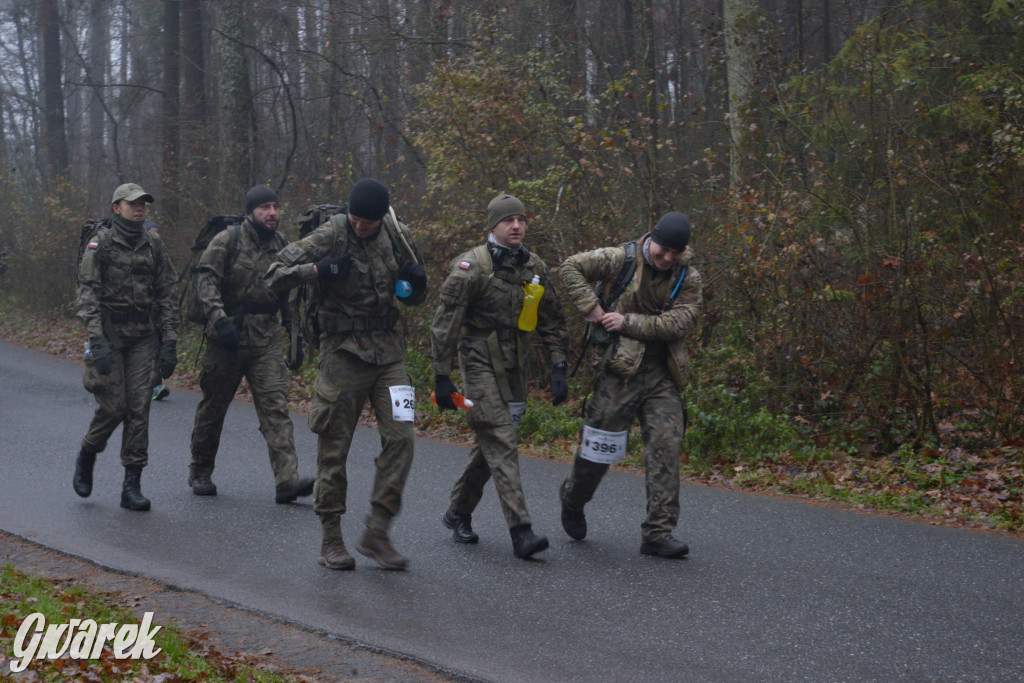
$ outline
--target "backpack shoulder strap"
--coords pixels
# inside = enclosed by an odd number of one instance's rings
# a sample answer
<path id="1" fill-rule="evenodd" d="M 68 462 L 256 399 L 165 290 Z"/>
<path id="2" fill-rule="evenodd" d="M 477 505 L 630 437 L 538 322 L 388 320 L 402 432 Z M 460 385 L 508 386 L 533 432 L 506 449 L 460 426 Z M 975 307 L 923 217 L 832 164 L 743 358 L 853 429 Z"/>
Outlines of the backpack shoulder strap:
<path id="1" fill-rule="evenodd" d="M 636 272 L 637 264 L 637 246 L 636 242 L 628 242 L 619 246 L 623 248 L 625 257 L 622 265 L 614 281 L 606 284 L 604 300 L 602 302 L 603 307 L 607 308 L 614 305 L 626 288 Z"/>
<path id="2" fill-rule="evenodd" d="M 474 247 L 473 253 L 480 267 L 481 274 L 485 276 L 489 281 L 494 275 L 493 262 L 489 251 L 486 244 Z"/>

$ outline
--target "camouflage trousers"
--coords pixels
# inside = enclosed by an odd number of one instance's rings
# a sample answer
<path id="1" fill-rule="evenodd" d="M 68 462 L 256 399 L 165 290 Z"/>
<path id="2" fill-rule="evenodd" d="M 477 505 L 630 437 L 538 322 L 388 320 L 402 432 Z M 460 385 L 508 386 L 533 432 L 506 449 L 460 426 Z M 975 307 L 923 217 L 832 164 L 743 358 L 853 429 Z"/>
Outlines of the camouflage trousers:
<path id="1" fill-rule="evenodd" d="M 95 376 L 99 383 L 94 392 L 98 405 L 81 446 L 87 451 L 98 453 L 104 450 L 112 433 L 123 422 L 121 461 L 124 466 L 145 466 L 148 462 L 148 424 L 152 393 L 152 378 L 155 363 L 156 335 L 152 334 L 136 339 L 126 339 L 121 349 L 113 352 L 113 370 L 108 376 Z M 94 368 L 88 368 L 87 372 L 95 372 Z"/>
<path id="2" fill-rule="evenodd" d="M 614 432 L 628 431 L 637 416 L 640 421 L 644 444 L 644 463 L 647 501 L 647 515 L 640 528 L 645 540 L 654 540 L 672 532 L 678 523 L 679 509 L 679 464 L 684 433 L 684 403 L 679 391 L 664 363 L 649 364 L 645 362 L 630 380 L 604 370 L 595 379 L 593 393 L 587 405 L 585 424 L 594 428 Z M 572 509 L 581 510 L 592 498 L 609 465 L 592 462 L 581 457 L 578 448 L 572 469 L 561 488 L 561 501 Z"/>
<path id="3" fill-rule="evenodd" d="M 507 524 L 510 528 L 523 524 L 532 524 L 527 510 L 520 476 L 516 432 L 508 407 L 500 393 L 493 368 L 483 362 L 463 365 L 464 389 L 467 397 L 474 401 L 474 407 L 468 412 L 467 423 L 476 432 L 476 440 L 465 466 L 451 491 L 449 505 L 456 514 L 471 514 L 479 503 L 486 483 L 492 477 Z M 510 383 L 515 384 L 514 378 L 509 376 Z M 511 376 L 516 371 L 508 371 Z"/>
<path id="4" fill-rule="evenodd" d="M 225 417 L 243 377 L 247 380 L 260 425 L 260 431 L 266 441 L 276 485 L 298 477 L 297 459 L 292 422 L 287 403 L 289 384 L 288 372 L 282 350 L 275 345 L 259 346 L 242 345 L 236 352 L 228 352 L 217 340 L 208 339 L 202 362 L 199 381 L 203 396 L 197 408 L 191 439 L 190 477 L 211 477 L 214 469 Z"/>
<path id="5" fill-rule="evenodd" d="M 403 360 L 385 365 L 370 364 L 341 348 L 322 352 L 309 419 L 310 430 L 318 435 L 318 455 L 316 481 L 314 489 L 314 510 L 321 519 L 325 534 L 338 529 L 335 522 L 347 509 L 347 459 L 355 429 L 367 398 L 375 413 L 382 450 L 375 460 L 376 468 L 371 499 L 371 513 L 365 524 L 374 531 L 387 532 L 393 518 L 400 513 L 403 492 L 413 460 L 414 430 L 412 422 L 398 422 L 393 419 L 390 386 L 411 385 Z"/>

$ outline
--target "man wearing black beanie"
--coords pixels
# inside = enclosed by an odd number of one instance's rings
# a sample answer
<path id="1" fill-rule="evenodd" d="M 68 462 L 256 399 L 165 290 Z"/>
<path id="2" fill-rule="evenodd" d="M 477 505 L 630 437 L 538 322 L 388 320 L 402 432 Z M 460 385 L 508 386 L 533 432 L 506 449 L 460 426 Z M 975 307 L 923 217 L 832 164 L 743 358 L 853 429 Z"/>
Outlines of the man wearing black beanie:
<path id="1" fill-rule="evenodd" d="M 405 345 L 397 302 L 408 306 L 422 304 L 427 294 L 426 274 L 409 229 L 395 218 L 386 186 L 372 178 L 358 181 L 349 194 L 348 213 L 332 216 L 327 223 L 281 251 L 265 276 L 271 288 L 280 292 L 304 283 L 319 283 L 321 305 L 318 315 L 320 335 L 320 367 L 308 425 L 318 436 L 318 467 L 314 509 L 321 521 L 322 535 L 319 563 L 335 570 L 353 569 L 355 564 L 342 539 L 341 517 L 347 510 L 347 459 L 354 431 L 367 399 L 376 413 L 382 450 L 377 459 L 369 517 L 356 549 L 387 569 L 405 569 L 409 561 L 394 549 L 387 534 L 393 519 L 400 511 L 403 491 L 413 458 L 413 390 L 405 365 Z M 410 284 L 412 292 L 402 299 L 395 292 L 400 280 Z"/>
<path id="2" fill-rule="evenodd" d="M 207 320 L 206 331 L 207 339 L 199 381 L 203 396 L 197 407 L 191 439 L 190 488 L 195 496 L 215 496 L 218 490 L 212 479 L 225 416 L 243 377 L 247 382 L 256 407 L 262 433 L 267 443 L 270 462 L 275 478 L 275 501 L 283 505 L 312 494 L 314 480 L 310 477 L 300 477 L 292 423 L 287 402 L 289 386 L 288 369 L 281 351 L 283 340 L 282 325 L 287 323 L 285 297 L 270 290 L 262 277 L 279 250 L 288 242 L 278 231 L 280 211 L 277 193 L 266 185 L 257 185 L 246 193 L 246 219 L 240 223 L 229 226 L 212 239 L 196 266 L 200 299 Z"/>
<path id="3" fill-rule="evenodd" d="M 682 393 L 686 383 L 689 362 L 687 343 L 696 326 L 702 306 L 702 282 L 698 271 L 691 267 L 690 224 L 687 216 L 676 211 L 663 215 L 651 232 L 628 244 L 582 253 L 568 258 L 559 269 L 563 290 L 591 326 L 591 338 L 601 338 L 599 371 L 586 410 L 583 436 L 570 473 L 561 486 L 562 526 L 571 539 L 582 540 L 588 532 L 583 506 L 591 500 L 606 470 L 624 457 L 630 426 L 639 415 L 643 434 L 648 514 L 641 526 L 641 554 L 677 559 L 688 554 L 688 545 L 672 536 L 679 517 L 679 463 L 685 426 Z M 594 292 L 593 281 L 608 282 L 601 297 Z M 625 276 L 625 282 L 617 288 L 613 285 Z"/>

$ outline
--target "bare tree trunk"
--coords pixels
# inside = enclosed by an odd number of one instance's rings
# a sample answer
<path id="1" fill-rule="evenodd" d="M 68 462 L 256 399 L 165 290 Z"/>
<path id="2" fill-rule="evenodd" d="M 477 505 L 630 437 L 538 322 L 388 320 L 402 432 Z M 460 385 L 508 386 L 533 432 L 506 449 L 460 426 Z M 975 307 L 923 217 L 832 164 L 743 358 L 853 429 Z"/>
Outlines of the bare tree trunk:
<path id="1" fill-rule="evenodd" d="M 251 99 L 248 68 L 242 43 L 243 13 L 246 7 L 242 0 L 224 0 L 218 4 L 220 31 L 218 42 L 218 53 L 222 69 L 220 76 L 220 92 L 221 128 L 224 132 L 221 190 L 229 197 L 238 197 L 248 190 L 252 179 L 252 159 L 250 146 L 251 126 Z"/>
<path id="2" fill-rule="evenodd" d="M 39 0 L 40 20 L 41 48 L 42 55 L 40 77 L 43 99 L 43 136 L 42 145 L 46 151 L 46 180 L 52 183 L 58 182 L 68 171 L 68 154 L 62 80 L 62 58 L 60 34 L 61 29 L 57 0 Z"/>
<path id="3" fill-rule="evenodd" d="M 727 78 L 730 142 L 730 183 L 736 186 L 745 174 L 740 155 L 740 147 L 747 125 L 743 117 L 756 83 L 756 38 L 757 0 L 724 0 L 723 7 L 725 30 L 726 74 Z"/>
<path id="4" fill-rule="evenodd" d="M 180 138 L 180 64 L 181 58 L 180 24 L 181 14 L 180 0 L 164 0 L 163 85 L 164 90 L 162 120 L 163 169 L 161 187 L 161 202 L 167 223 L 172 226 L 180 225 L 179 206 L 179 195 L 180 189 L 178 161 Z"/>
<path id="5" fill-rule="evenodd" d="M 200 0 L 182 0 L 181 11 L 183 91 L 181 95 L 182 103 L 182 118 L 179 128 L 180 136 L 179 172 L 188 174 L 188 185 L 194 189 L 196 202 L 190 204 L 201 206 L 207 205 L 211 201 L 209 170 L 206 151 L 207 129 L 207 114 L 205 56 L 203 38 L 203 21 Z M 179 204 L 179 217 L 184 218 L 181 214 L 181 207 Z"/>
<path id="6" fill-rule="evenodd" d="M 110 48 L 109 16 L 110 12 L 108 0 L 91 0 L 89 22 L 88 71 L 88 82 L 92 85 L 91 98 L 88 108 L 88 139 L 87 148 L 88 170 L 87 175 L 89 204 L 93 205 L 101 196 L 105 179 L 103 173 L 105 153 L 105 112 L 104 103 Z"/>

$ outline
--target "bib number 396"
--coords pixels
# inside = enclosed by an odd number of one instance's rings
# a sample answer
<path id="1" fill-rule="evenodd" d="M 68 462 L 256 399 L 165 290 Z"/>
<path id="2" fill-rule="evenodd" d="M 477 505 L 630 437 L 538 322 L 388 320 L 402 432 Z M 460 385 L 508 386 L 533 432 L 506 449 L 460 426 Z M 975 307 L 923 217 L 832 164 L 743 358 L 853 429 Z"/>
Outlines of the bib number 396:
<path id="1" fill-rule="evenodd" d="M 414 422 L 415 395 L 414 388 L 408 385 L 390 386 L 389 388 L 391 397 L 392 419 L 397 422 Z"/>
<path id="2" fill-rule="evenodd" d="M 598 429 L 588 426 L 584 426 L 580 454 L 582 458 L 598 463 L 611 465 L 620 462 L 626 454 L 628 431 L 612 432 Z"/>

